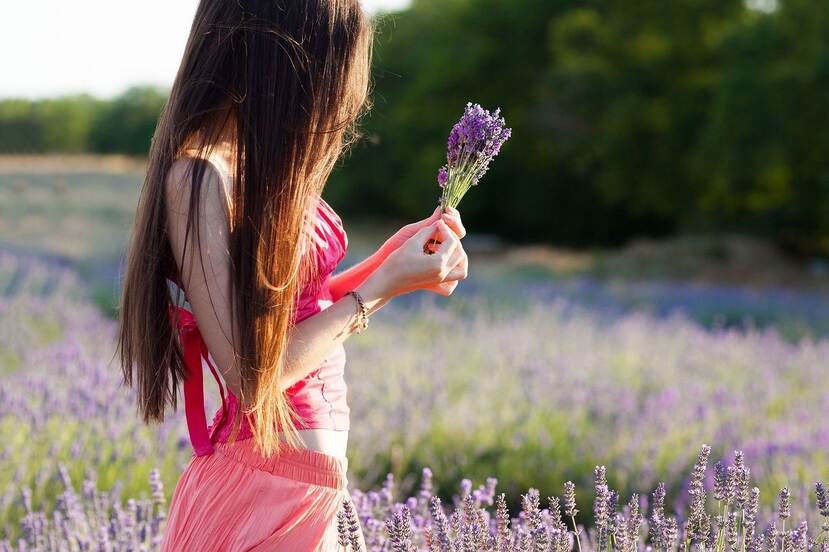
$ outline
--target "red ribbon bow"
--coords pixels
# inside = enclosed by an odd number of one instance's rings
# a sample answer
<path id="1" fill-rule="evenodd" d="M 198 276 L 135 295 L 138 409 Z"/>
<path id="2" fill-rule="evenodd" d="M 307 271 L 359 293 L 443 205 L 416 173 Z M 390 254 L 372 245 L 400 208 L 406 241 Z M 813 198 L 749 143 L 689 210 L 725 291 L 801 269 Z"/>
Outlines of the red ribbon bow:
<path id="1" fill-rule="evenodd" d="M 209 428 L 207 424 L 204 401 L 203 371 L 201 361 L 204 357 L 219 387 L 222 403 L 222 421 L 227 411 L 223 386 L 216 370 L 209 360 L 207 347 L 199 330 L 193 313 L 182 307 L 170 308 L 171 321 L 177 325 L 187 373 L 184 383 L 184 395 L 186 419 L 191 443 L 197 457 L 212 454 L 214 450 L 212 438 L 219 423 L 215 423 Z"/>

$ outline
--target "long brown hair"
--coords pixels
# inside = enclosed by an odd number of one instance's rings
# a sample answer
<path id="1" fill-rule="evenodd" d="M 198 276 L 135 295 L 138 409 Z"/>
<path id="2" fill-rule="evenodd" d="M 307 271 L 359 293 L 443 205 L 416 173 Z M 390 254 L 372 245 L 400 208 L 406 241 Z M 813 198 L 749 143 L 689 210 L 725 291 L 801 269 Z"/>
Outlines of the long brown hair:
<path id="1" fill-rule="evenodd" d="M 284 369 L 284 358 L 297 294 L 307 277 L 303 237 L 309 200 L 320 194 L 340 154 L 357 138 L 356 121 L 369 108 L 370 66 L 372 54 L 372 24 L 356 0 L 200 0 L 181 64 L 152 141 L 147 169 L 129 249 L 121 306 L 118 348 L 125 383 L 137 389 L 139 411 L 145 422 L 163 421 L 167 407 L 176 408 L 178 386 L 186 374 L 181 348 L 168 310 L 177 304 L 166 280 L 177 269 L 166 231 L 164 183 L 168 171 L 186 147 L 200 151 L 196 158 L 208 159 L 222 129 L 231 129 L 234 145 L 229 233 L 232 280 L 233 335 L 240 337 L 234 345 L 241 384 L 239 407 L 234 415 L 235 436 L 242 404 L 250 397 L 256 446 L 267 456 L 280 450 L 276 424 L 286 433 L 288 444 L 298 444 L 294 413 L 279 385 Z M 206 164 L 196 162 L 190 178 L 191 190 L 187 229 L 198 240 L 199 191 Z"/>

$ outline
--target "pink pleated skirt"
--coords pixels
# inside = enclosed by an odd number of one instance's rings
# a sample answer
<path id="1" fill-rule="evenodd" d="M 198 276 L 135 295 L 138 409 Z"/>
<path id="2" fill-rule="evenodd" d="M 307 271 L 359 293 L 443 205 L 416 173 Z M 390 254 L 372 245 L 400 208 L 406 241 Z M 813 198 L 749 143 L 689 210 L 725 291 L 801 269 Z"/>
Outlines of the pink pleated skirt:
<path id="1" fill-rule="evenodd" d="M 338 545 L 337 514 L 344 500 L 351 500 L 347 488 L 347 460 L 308 449 L 285 449 L 276 456 L 265 458 L 253 448 L 253 439 L 245 439 L 232 443 L 215 443 L 215 453 L 203 456 L 193 456 L 177 483 L 168 512 L 167 526 L 161 548 L 163 552 L 262 551 L 344 551 L 344 547 Z"/>

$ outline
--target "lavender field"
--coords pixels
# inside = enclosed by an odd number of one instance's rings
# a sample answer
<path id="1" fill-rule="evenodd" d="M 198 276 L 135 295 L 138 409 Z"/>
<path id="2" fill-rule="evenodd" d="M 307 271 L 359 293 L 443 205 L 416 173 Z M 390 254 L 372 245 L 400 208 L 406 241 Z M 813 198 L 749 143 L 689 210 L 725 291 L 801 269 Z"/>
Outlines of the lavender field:
<path id="1" fill-rule="evenodd" d="M 545 496 L 560 495 L 565 481 L 574 481 L 586 501 L 595 498 L 595 466 L 606 466 L 607 486 L 623 496 L 651 494 L 661 480 L 667 485 L 666 515 L 678 515 L 679 530 L 697 495 L 689 474 L 702 442 L 713 446 L 711 456 L 733 464 L 737 448 L 760 492 L 758 507 L 770 509 L 783 486 L 789 488 L 799 512 L 819 528 L 814 483 L 829 475 L 829 396 L 824 392 L 829 372 L 829 338 L 785 336 L 773 327 L 704 326 L 682 315 L 615 308 L 612 313 L 527 286 L 532 297 L 509 308 L 474 301 L 473 291 L 451 304 L 435 296 L 413 296 L 378 313 L 372 329 L 347 343 L 352 424 L 349 478 L 365 529 L 377 542 L 414 524 L 412 540 L 424 544 L 428 503 L 408 503 L 422 517 L 404 521 L 397 501 L 419 494 L 424 467 L 432 471 L 428 492 L 462 505 L 474 482 L 479 505 L 493 504 L 492 476 L 515 513 L 531 488 Z M 181 415 L 158 427 L 143 427 L 136 419 L 132 398 L 120 387 L 118 369 L 113 360 L 114 322 L 91 305 L 83 283 L 69 268 L 28 256 L 3 253 L 0 257 L 0 495 L 0 539 L 44 539 L 56 515 L 95 543 L 104 538 L 112 549 L 131 549 L 118 538 L 150 543 L 163 527 L 162 508 L 191 452 Z M 602 512 L 584 504 L 578 522 L 602 521 Z M 395 490 L 360 493 L 385 482 Z M 556 524 L 546 511 L 544 525 L 552 536 Z M 714 470 L 707 471 L 703 481 L 713 490 Z M 475 530 L 456 525 L 453 535 Z M 110 521 L 95 529 L 94 516 Z M 67 482 L 80 490 L 67 495 Z"/>

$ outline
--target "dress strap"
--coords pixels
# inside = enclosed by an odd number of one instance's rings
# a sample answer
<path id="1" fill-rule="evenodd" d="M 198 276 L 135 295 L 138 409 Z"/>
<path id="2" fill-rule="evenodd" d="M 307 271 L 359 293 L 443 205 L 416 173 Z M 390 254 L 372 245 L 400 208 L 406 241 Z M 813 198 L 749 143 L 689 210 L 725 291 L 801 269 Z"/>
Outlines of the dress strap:
<path id="1" fill-rule="evenodd" d="M 174 313 L 172 308 L 170 314 L 178 325 L 179 337 L 182 348 L 187 374 L 183 386 L 184 390 L 185 414 L 191 443 L 197 456 L 210 455 L 214 450 L 212 438 L 219 424 L 214 424 L 213 428 L 208 428 L 204 405 L 204 392 L 202 358 L 206 359 L 211 372 L 219 387 L 222 403 L 223 417 L 227 412 L 224 388 L 216 370 L 209 360 L 207 348 L 196 323 L 195 318 L 191 312 L 181 307 L 176 307 Z"/>

